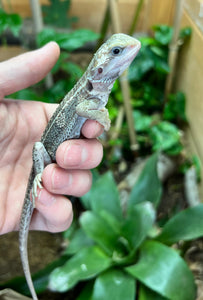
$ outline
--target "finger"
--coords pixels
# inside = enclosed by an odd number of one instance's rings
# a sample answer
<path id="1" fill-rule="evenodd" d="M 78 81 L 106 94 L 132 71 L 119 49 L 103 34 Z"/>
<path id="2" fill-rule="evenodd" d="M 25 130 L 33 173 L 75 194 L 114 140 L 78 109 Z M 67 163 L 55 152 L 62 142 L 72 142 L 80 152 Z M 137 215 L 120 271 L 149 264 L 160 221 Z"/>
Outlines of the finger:
<path id="1" fill-rule="evenodd" d="M 51 42 L 43 47 L 37 50 L 31 51 L 13 58 L 7 61 L 0 63 L 0 100 L 5 96 L 25 88 L 38 82 L 43 79 L 55 64 L 59 56 L 60 51 L 58 46 L 55 42 Z"/>
<path id="2" fill-rule="evenodd" d="M 58 165 L 63 168 L 68 169 L 90 169 L 94 168 L 99 165 L 102 159 L 103 155 L 103 148 L 101 144 L 98 140 L 94 139 L 88 140 L 82 139 L 78 139 L 80 140 L 72 140 L 66 141 L 59 146 L 56 152 L 56 160 Z"/>
<path id="3" fill-rule="evenodd" d="M 48 231 L 53 232 L 58 232 L 66 230 L 70 225 L 72 221 L 73 217 L 72 205 L 70 201 L 65 197 L 51 194 L 44 189 L 40 190 L 40 191 L 36 200 L 36 206 L 37 210 L 35 210 L 32 221 L 31 225 L 31 229 Z"/>
<path id="4" fill-rule="evenodd" d="M 82 133 L 85 137 L 90 139 L 91 138 L 95 138 L 99 136 L 103 133 L 104 129 L 102 125 L 101 125 L 96 121 L 91 120 L 87 120 L 84 124 L 82 128 Z"/>
<path id="5" fill-rule="evenodd" d="M 83 195 L 89 191 L 91 187 L 92 181 L 92 175 L 90 171 L 88 170 L 70 170 L 68 171 L 59 167 L 55 164 L 50 164 L 52 165 L 47 166 L 44 171 L 42 176 L 43 186 L 50 192 L 56 194 L 67 195 L 71 195 L 79 197 Z"/>

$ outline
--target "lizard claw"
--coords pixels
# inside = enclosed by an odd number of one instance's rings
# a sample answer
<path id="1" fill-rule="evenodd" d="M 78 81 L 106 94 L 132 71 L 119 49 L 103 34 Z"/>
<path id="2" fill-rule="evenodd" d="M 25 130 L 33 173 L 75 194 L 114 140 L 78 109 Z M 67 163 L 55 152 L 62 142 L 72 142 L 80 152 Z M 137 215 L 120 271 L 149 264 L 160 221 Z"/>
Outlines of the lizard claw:
<path id="1" fill-rule="evenodd" d="M 39 187 L 41 189 L 43 188 L 41 183 L 42 181 L 42 173 L 40 173 L 36 175 L 34 180 L 33 182 L 32 193 L 36 199 L 37 196 L 37 188 Z"/>

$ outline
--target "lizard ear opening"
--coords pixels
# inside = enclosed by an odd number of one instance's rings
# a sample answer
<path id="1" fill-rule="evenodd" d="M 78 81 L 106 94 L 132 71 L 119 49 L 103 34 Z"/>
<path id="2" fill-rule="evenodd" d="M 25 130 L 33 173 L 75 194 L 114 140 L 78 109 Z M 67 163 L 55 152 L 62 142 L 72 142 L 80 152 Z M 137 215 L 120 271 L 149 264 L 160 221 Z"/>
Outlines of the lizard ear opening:
<path id="1" fill-rule="evenodd" d="M 93 86 L 91 82 L 88 80 L 87 83 L 87 87 L 88 91 L 92 91 L 93 90 Z"/>

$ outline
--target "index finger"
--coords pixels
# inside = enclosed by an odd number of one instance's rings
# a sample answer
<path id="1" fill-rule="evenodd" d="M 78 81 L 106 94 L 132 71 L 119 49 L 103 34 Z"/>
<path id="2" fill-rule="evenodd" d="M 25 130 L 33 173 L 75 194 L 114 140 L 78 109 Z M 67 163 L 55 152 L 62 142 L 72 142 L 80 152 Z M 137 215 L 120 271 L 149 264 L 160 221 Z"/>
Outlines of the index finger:
<path id="1" fill-rule="evenodd" d="M 38 82 L 44 78 L 55 64 L 59 56 L 60 50 L 58 45 L 54 42 L 50 42 L 43 47 L 39 49 L 32 51 L 28 52 L 0 63 L 0 99 L 3 99 L 5 96 L 25 88 Z"/>

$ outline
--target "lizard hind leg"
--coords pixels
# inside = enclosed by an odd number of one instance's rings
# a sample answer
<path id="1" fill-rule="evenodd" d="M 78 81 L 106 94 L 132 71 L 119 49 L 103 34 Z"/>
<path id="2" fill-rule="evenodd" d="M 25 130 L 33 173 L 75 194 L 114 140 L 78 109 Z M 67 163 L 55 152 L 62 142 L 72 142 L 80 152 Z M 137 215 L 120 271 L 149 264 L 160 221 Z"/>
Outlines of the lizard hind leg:
<path id="1" fill-rule="evenodd" d="M 34 208 L 35 206 L 35 200 L 37 196 L 37 188 L 43 189 L 41 188 L 43 187 L 41 183 L 42 181 L 42 174 L 44 169 L 48 164 L 52 163 L 51 158 L 48 153 L 42 142 L 37 142 L 34 144 L 32 156 L 33 158 L 33 163 L 35 175 L 35 177 L 33 181 L 32 192 L 32 198 Z"/>

